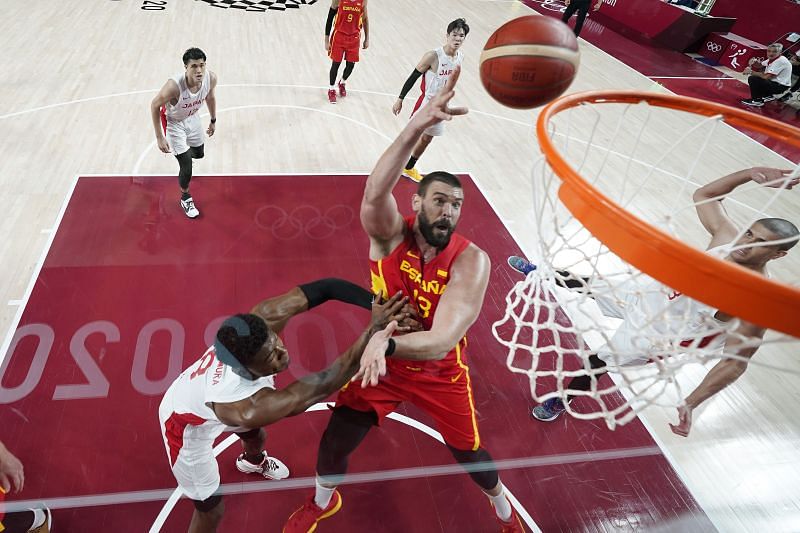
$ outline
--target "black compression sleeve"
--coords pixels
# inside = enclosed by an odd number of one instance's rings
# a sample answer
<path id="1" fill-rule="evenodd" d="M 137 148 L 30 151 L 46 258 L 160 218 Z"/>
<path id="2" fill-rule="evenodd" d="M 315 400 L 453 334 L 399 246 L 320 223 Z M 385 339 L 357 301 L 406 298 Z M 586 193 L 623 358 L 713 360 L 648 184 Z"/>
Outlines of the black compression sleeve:
<path id="1" fill-rule="evenodd" d="M 411 89 L 416 81 L 424 74 L 415 68 L 414 70 L 406 81 L 401 90 L 399 97 L 402 101 L 405 97 Z"/>
<path id="2" fill-rule="evenodd" d="M 325 33 L 326 36 L 330 36 L 334 19 L 338 10 L 334 8 L 330 8 L 328 14 L 326 22 Z"/>
<path id="3" fill-rule="evenodd" d="M 332 299 L 359 306 L 370 310 L 372 306 L 372 294 L 367 290 L 348 281 L 336 278 L 325 278 L 305 284 L 299 286 L 308 299 L 308 308 L 310 309 Z"/>

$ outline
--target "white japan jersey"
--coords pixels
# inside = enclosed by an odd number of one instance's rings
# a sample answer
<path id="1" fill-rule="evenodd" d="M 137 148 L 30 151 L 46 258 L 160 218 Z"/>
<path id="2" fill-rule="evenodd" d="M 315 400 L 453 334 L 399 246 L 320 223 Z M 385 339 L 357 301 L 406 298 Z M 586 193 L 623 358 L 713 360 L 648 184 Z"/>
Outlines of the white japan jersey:
<path id="1" fill-rule="evenodd" d="M 199 89 L 197 93 L 192 93 L 189 89 L 186 82 L 185 73 L 181 73 L 171 78 L 177 83 L 180 92 L 177 103 L 173 106 L 169 101 L 166 105 L 166 116 L 168 122 L 180 122 L 194 115 L 201 109 L 203 104 L 211 89 L 211 81 L 210 72 L 206 71 Z"/>
<path id="2" fill-rule="evenodd" d="M 448 56 L 444 51 L 443 47 L 440 47 L 435 50 L 438 62 L 437 70 L 428 70 L 424 75 L 421 87 L 422 91 L 422 95 L 426 102 L 434 97 L 445 84 L 456 67 L 462 63 L 463 55 L 461 51 L 457 50 L 454 57 Z"/>
<path id="3" fill-rule="evenodd" d="M 274 389 L 274 376 L 268 376 L 250 380 L 236 374 L 231 367 L 218 360 L 213 345 L 205 353 L 201 358 L 181 373 L 168 389 L 162 402 L 162 407 L 169 407 L 170 413 L 162 413 L 166 419 L 173 414 L 184 423 L 193 426 L 192 438 L 199 440 L 213 440 L 226 430 L 233 431 L 244 428 L 232 428 L 219 421 L 209 403 L 232 403 L 249 397 L 259 390 L 265 388 Z"/>

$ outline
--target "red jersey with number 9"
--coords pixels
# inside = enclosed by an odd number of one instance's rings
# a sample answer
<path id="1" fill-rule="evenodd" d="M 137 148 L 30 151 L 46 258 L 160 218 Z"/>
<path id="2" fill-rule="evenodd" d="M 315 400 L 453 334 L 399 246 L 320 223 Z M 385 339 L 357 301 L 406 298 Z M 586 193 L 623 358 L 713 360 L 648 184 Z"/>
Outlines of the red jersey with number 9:
<path id="1" fill-rule="evenodd" d="M 335 18 L 333 36 L 346 36 L 351 37 L 360 36 L 362 24 L 363 0 L 340 0 L 339 2 L 337 14 Z"/>
<path id="2" fill-rule="evenodd" d="M 370 260 L 372 292 L 387 298 L 401 290 L 417 308 L 420 320 L 426 331 L 431 328 L 436 309 L 449 280 L 451 267 L 457 258 L 472 242 L 456 233 L 452 234 L 448 245 L 431 262 L 423 263 L 422 254 L 414 238 L 413 227 L 416 216 L 411 216 L 405 219 L 406 229 L 404 240 L 386 257 L 377 261 Z M 463 350 L 466 345 L 466 336 L 440 361 L 417 362 L 423 367 L 434 367 L 441 371 L 446 367 L 452 367 L 455 371 L 463 361 Z M 390 358 L 387 363 L 398 359 Z"/>

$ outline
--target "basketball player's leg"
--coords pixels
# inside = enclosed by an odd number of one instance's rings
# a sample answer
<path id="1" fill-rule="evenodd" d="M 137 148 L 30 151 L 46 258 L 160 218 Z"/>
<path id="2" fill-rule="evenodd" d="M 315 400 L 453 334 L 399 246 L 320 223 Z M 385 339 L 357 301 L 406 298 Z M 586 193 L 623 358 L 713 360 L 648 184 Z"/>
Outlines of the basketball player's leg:
<path id="1" fill-rule="evenodd" d="M 581 0 L 578 7 L 577 17 L 575 26 L 573 31 L 577 38 L 580 33 L 586 17 L 588 13 L 590 5 L 590 0 Z"/>
<path id="2" fill-rule="evenodd" d="M 284 479 L 289 476 L 289 470 L 282 461 L 268 455 L 264 447 L 266 436 L 266 432 L 262 427 L 244 432 L 237 433 L 241 443 L 243 452 L 236 460 L 236 466 L 239 471 L 249 474 L 255 473 L 263 475 L 266 479 Z"/>
<path id="3" fill-rule="evenodd" d="M 579 1 L 574 0 L 566 7 L 562 17 L 562 21 L 566 23 L 575 13 L 579 8 Z"/>
<path id="4" fill-rule="evenodd" d="M 336 103 L 336 91 L 335 84 L 342 61 L 344 60 L 345 48 L 342 44 L 340 36 L 334 35 L 331 40 L 329 53 L 328 55 L 332 62 L 329 72 L 329 83 L 328 98 L 330 103 Z"/>
<path id="5" fill-rule="evenodd" d="M 504 487 L 489 452 L 481 446 L 481 442 L 474 405 L 468 368 L 464 367 L 457 375 L 439 379 L 435 378 L 419 384 L 411 402 L 432 417 L 448 448 L 458 463 L 462 465 L 473 480 L 489 499 L 494 509 L 498 520 L 507 528 L 511 525 L 518 527 L 512 531 L 523 531 L 506 495 Z"/>
<path id="6" fill-rule="evenodd" d="M 433 139 L 433 135 L 429 134 L 427 129 L 426 132 L 422 135 L 412 151 L 412 154 L 404 170 L 403 174 L 410 178 L 414 181 L 417 182 L 421 181 L 422 175 L 415 167 L 417 162 L 429 145 Z M 434 126 L 443 126 L 441 123 Z"/>
<path id="7" fill-rule="evenodd" d="M 215 533 L 224 515 L 224 503 L 221 495 L 213 495 L 204 500 L 192 500 L 193 504 L 195 508 L 188 529 L 188 533 Z"/>
<path id="8" fill-rule="evenodd" d="M 378 386 L 362 389 L 357 385 L 348 387 L 340 392 L 334 410 L 321 440 L 318 452 L 315 492 L 309 500 L 289 517 L 283 529 L 283 533 L 306 533 L 314 528 L 319 521 L 336 513 L 342 505 L 342 498 L 336 488 L 346 474 L 350 456 L 361 443 L 373 426 L 377 424 L 400 403 L 393 390 L 382 381 Z"/>

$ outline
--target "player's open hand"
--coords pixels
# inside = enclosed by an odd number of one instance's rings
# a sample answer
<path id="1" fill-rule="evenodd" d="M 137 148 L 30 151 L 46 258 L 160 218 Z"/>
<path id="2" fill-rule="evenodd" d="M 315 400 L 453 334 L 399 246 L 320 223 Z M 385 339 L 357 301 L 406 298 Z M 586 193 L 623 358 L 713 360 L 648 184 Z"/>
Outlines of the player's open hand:
<path id="1" fill-rule="evenodd" d="M 692 423 L 693 408 L 690 407 L 684 404 L 678 407 L 678 412 L 679 420 L 677 425 L 670 424 L 671 431 L 679 436 L 688 437 L 691 429 Z"/>
<path id="2" fill-rule="evenodd" d="M 399 98 L 395 101 L 395 102 L 392 107 L 392 111 L 395 116 L 399 115 L 402 109 L 403 104 L 403 100 Z"/>
<path id="3" fill-rule="evenodd" d="M 455 95 L 455 86 L 460 75 L 461 70 L 461 66 L 456 66 L 445 85 L 429 103 L 424 106 L 413 116 L 412 121 L 419 128 L 423 129 L 445 120 L 450 121 L 454 116 L 463 115 L 468 113 L 468 109 L 464 107 L 449 107 L 449 103 Z"/>
<path id="4" fill-rule="evenodd" d="M 388 323 L 392 321 L 400 322 L 406 320 L 410 315 L 407 307 L 408 301 L 408 297 L 404 296 L 401 290 L 399 291 L 388 300 L 383 303 L 379 295 L 375 296 L 372 306 L 372 315 L 370 327 L 374 330 L 385 328 Z"/>
<path id="5" fill-rule="evenodd" d="M 791 189 L 800 183 L 800 177 L 789 178 L 793 171 L 791 170 L 763 167 L 753 167 L 750 172 L 751 179 L 755 182 L 768 187 L 777 188 L 782 188 Z"/>
<path id="6" fill-rule="evenodd" d="M 360 361 L 360 369 L 352 379 L 352 381 L 362 380 L 361 387 L 364 388 L 368 385 L 373 386 L 377 385 L 380 377 L 386 375 L 386 369 L 385 354 L 389 344 L 389 340 L 396 330 L 398 325 L 396 321 L 392 321 L 384 329 L 373 335 L 365 348 Z"/>
<path id="7" fill-rule="evenodd" d="M 162 136 L 158 137 L 157 138 L 157 145 L 160 151 L 164 153 L 170 153 L 170 148 L 168 143 L 166 139 Z"/>
<path id="8" fill-rule="evenodd" d="M 0 484 L 5 492 L 9 492 L 13 488 L 15 492 L 22 491 L 24 484 L 24 471 L 23 466 L 19 459 L 6 449 L 4 445 L 0 442 Z"/>
<path id="9" fill-rule="evenodd" d="M 206 131 L 206 134 L 210 137 L 214 135 L 215 131 L 215 123 L 211 122 L 210 122 L 208 127 Z"/>

